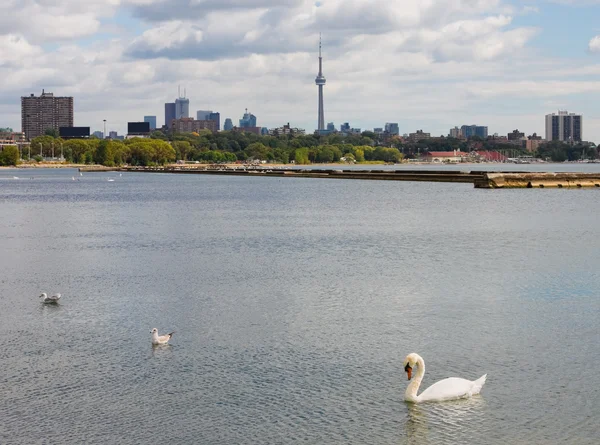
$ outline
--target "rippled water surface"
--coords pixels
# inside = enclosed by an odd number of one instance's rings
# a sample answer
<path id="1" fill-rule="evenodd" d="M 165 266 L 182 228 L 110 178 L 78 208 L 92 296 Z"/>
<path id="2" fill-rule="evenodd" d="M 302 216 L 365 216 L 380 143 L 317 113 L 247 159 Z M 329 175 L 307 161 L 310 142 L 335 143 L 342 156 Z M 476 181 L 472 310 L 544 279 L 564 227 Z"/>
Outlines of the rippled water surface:
<path id="1" fill-rule="evenodd" d="M 597 190 L 477 190 L 468 184 L 453 184 L 276 178 L 100 173 L 80 176 L 70 170 L 0 170 L 0 444 L 94 443 L 243 444 L 309 443 L 314 444 L 597 444 L 600 436 L 600 236 L 599 232 L 600 194 Z M 408 352 L 420 352 L 428 366 L 424 386 L 451 375 L 473 379 L 489 374 L 480 398 L 414 406 L 402 401 L 407 382 L 401 363 Z M 176 331 L 169 347 L 151 348 L 149 330 L 155 326 L 161 332 Z M 43 306 L 37 297 L 41 291 L 64 294 L 58 307 Z"/>

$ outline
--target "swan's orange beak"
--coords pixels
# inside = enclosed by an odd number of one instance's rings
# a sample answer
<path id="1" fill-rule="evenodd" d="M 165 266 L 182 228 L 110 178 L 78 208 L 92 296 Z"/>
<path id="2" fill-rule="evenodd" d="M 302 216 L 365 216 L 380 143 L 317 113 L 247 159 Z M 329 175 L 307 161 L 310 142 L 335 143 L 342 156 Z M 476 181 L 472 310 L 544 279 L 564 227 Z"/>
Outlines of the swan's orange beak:
<path id="1" fill-rule="evenodd" d="M 411 380 L 412 374 L 412 368 L 408 363 L 405 367 L 405 370 L 407 374 L 408 380 Z"/>

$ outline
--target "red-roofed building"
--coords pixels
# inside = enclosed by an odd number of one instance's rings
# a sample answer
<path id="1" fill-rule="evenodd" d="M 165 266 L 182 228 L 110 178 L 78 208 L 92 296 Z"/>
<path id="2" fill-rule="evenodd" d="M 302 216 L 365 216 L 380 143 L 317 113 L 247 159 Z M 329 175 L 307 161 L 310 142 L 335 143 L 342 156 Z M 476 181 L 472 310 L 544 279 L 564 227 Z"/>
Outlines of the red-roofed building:
<path id="1" fill-rule="evenodd" d="M 500 153 L 496 151 L 476 151 L 475 154 L 479 159 L 479 160 L 487 162 L 505 162 L 508 158 Z"/>
<path id="2" fill-rule="evenodd" d="M 441 162 L 450 163 L 457 163 L 462 162 L 464 158 L 468 157 L 468 154 L 460 151 L 454 150 L 455 151 L 439 152 L 427 152 L 425 155 L 425 159 L 427 162 L 438 163 L 443 163 Z"/>

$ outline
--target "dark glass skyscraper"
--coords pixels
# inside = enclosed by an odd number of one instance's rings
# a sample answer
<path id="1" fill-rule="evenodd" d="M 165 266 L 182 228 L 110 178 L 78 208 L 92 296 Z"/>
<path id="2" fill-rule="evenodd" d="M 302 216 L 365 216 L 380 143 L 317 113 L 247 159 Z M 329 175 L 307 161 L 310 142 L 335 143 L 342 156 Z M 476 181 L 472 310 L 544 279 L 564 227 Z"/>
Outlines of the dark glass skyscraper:
<path id="1" fill-rule="evenodd" d="M 176 120 L 176 107 L 175 103 L 165 103 L 165 126 L 170 129 L 171 123 L 175 118 Z"/>

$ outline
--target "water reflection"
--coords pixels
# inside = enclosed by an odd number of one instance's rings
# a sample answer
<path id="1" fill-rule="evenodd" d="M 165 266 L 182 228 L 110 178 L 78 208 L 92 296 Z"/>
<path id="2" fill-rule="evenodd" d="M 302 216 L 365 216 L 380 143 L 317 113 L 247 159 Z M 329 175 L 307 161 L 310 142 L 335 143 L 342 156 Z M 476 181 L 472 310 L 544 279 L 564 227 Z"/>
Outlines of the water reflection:
<path id="1" fill-rule="evenodd" d="M 486 405 L 485 401 L 481 396 L 442 403 L 407 404 L 408 411 L 405 425 L 406 439 L 406 444 L 453 443 L 466 443 L 467 439 L 485 435 L 482 423 Z"/>

